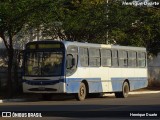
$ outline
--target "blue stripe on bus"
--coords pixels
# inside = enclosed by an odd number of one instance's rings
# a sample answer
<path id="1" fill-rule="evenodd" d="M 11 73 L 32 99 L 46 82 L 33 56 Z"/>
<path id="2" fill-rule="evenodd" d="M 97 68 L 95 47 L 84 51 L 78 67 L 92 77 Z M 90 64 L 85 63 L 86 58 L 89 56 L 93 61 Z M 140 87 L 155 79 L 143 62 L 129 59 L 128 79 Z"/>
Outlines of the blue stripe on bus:
<path id="1" fill-rule="evenodd" d="M 102 92 L 102 85 L 101 78 L 66 78 L 66 92 L 69 93 L 78 93 L 80 85 L 80 83 L 84 80 L 86 80 L 88 83 L 89 89 L 89 93 L 100 92 Z"/>
<path id="2" fill-rule="evenodd" d="M 122 81 L 126 79 L 131 80 L 147 80 L 147 77 L 123 77 L 125 78 L 121 77 L 114 77 L 110 79 L 113 80 L 121 80 Z"/>
<path id="3" fill-rule="evenodd" d="M 142 88 L 147 87 L 148 83 L 147 77 L 131 77 L 125 78 L 115 77 L 116 78 L 111 78 L 112 88 L 113 92 L 116 91 L 122 91 L 122 85 L 125 79 L 126 80 L 127 79 L 129 82 L 130 86 L 130 90 L 134 90 Z"/>
<path id="4" fill-rule="evenodd" d="M 102 83 L 101 78 L 66 78 L 66 92 L 69 93 L 78 93 L 80 85 L 80 82 L 81 84 L 82 80 L 86 80 L 88 83 L 89 89 L 89 93 L 93 93 L 107 91 L 109 90 L 103 90 L 102 85 Z M 128 80 L 130 84 L 130 90 L 133 90 L 141 88 L 147 87 L 148 83 L 147 77 L 135 77 L 123 78 L 117 77 L 115 78 L 111 78 L 111 80 L 106 80 L 106 82 L 111 82 L 112 88 L 112 92 L 121 91 L 122 91 L 122 85 L 125 79 L 129 79 Z M 110 89 L 107 87 L 105 88 L 103 89 Z M 105 82 L 105 80 L 102 81 Z"/>
<path id="5" fill-rule="evenodd" d="M 64 79 L 58 80 L 48 80 L 50 81 L 46 80 L 41 81 L 39 80 L 24 80 L 22 81 L 30 85 L 53 85 L 57 84 L 61 82 L 66 82 L 66 91 L 68 93 L 78 93 L 80 85 L 80 82 L 81 84 L 82 80 L 86 80 L 88 83 L 89 89 L 89 93 L 95 93 L 102 92 L 103 90 L 102 85 L 102 83 L 101 78 L 66 78 L 66 81 Z M 147 77 L 132 77 L 126 78 L 114 77 L 112 78 L 110 79 L 112 80 L 103 80 L 103 82 L 111 82 L 112 88 L 112 92 L 121 91 L 122 91 L 122 85 L 125 79 L 128 79 L 130 84 L 130 90 L 133 90 L 145 87 L 146 86 L 147 88 L 148 82 Z M 107 87 L 103 89 L 108 89 L 108 87 Z M 109 90 L 104 90 L 104 91 L 108 91 Z"/>
<path id="6" fill-rule="evenodd" d="M 24 80 L 22 81 L 30 85 L 53 85 L 57 84 L 61 82 L 64 82 L 64 79 L 59 79 L 61 80 L 48 80 L 50 81 L 46 80 L 45 81 L 43 80 L 44 81 L 40 80 L 42 81 L 38 80 L 33 80 L 35 81 L 31 80 Z"/>

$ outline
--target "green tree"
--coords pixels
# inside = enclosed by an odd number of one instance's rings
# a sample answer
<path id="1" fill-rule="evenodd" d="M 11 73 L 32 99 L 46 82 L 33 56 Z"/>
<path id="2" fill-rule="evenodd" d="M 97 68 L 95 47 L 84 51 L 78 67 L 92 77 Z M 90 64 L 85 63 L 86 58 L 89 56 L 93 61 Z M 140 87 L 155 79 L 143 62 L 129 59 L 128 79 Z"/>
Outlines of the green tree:
<path id="1" fill-rule="evenodd" d="M 74 10 L 68 10 L 64 9 L 63 14 L 65 14 L 64 24 L 64 32 L 68 39 L 79 41 L 85 41 L 92 42 L 101 43 L 104 41 L 101 41 L 106 33 L 107 26 L 106 25 L 107 20 L 106 15 L 106 6 L 105 1 L 95 0 L 90 1 L 88 0 L 84 1 L 84 0 L 80 2 L 82 3 L 77 3 L 73 2 L 73 3 L 76 7 L 76 9 Z M 68 24 L 69 23 L 71 24 Z"/>
<path id="2" fill-rule="evenodd" d="M 117 44 L 124 45 L 137 46 L 141 46 L 146 47 L 150 54 L 151 53 L 156 54 L 160 51 L 159 46 L 159 38 L 158 40 L 160 33 L 159 34 L 160 28 L 159 26 L 160 22 L 160 9 L 154 7 L 144 6 L 126 6 L 122 5 L 122 1 L 118 1 L 116 2 L 111 1 L 109 7 L 110 11 L 109 16 L 109 38 L 115 40 Z"/>
<path id="3" fill-rule="evenodd" d="M 0 3 L 0 36 L 2 39 L 4 43 L 7 50 L 8 60 L 8 72 L 7 89 L 8 97 L 11 97 L 12 95 L 12 77 L 13 57 L 14 50 L 13 45 L 13 38 L 27 23 L 31 23 L 34 21 L 31 16 L 33 16 L 36 12 L 39 13 L 39 11 L 45 11 L 45 7 L 49 5 L 53 1 L 49 0 L 42 0 L 38 1 L 34 0 L 1 0 Z"/>
<path id="4" fill-rule="evenodd" d="M 60 38 L 64 40 L 77 41 L 100 42 L 99 39 L 103 39 L 101 40 L 105 39 L 103 38 L 106 33 L 106 28 L 107 30 L 106 23 L 106 7 L 105 0 L 63 0 L 53 7 L 52 8 L 52 9 L 46 18 L 44 18 L 43 23 L 42 23 L 45 28 L 44 33 L 45 33 L 52 36 L 56 36 L 56 35 Z M 57 23 L 61 23 L 59 25 L 55 24 Z"/>

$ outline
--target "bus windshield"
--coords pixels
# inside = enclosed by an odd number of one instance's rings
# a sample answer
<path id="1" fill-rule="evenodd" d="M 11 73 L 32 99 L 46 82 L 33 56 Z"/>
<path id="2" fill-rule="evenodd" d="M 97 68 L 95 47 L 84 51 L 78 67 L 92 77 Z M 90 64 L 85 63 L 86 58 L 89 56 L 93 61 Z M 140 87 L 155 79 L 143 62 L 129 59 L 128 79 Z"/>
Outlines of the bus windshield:
<path id="1" fill-rule="evenodd" d="M 31 52 L 31 51 L 26 53 L 25 66 L 25 75 L 32 76 L 57 76 L 61 75 L 62 68 L 62 64 L 63 54 L 62 52 L 43 52 L 45 51 L 41 52 Z"/>

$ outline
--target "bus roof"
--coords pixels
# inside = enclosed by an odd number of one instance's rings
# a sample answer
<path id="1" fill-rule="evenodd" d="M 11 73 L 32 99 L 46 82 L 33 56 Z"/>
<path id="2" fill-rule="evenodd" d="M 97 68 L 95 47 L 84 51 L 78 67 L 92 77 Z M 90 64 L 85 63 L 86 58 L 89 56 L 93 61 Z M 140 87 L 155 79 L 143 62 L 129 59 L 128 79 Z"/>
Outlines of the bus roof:
<path id="1" fill-rule="evenodd" d="M 115 45 L 109 44 L 98 44 L 94 43 L 82 42 L 72 41 L 74 42 L 70 41 L 62 41 L 48 40 L 44 40 L 42 41 L 38 41 L 28 42 L 31 43 L 43 43 L 50 42 L 48 43 L 57 42 L 63 43 L 66 47 L 70 45 L 72 45 L 84 47 L 93 47 L 102 48 L 106 48 L 111 49 L 109 48 L 116 49 L 122 49 L 123 51 L 123 49 L 127 50 L 146 51 L 146 48 L 142 47 L 138 47 L 128 46 Z"/>
<path id="2" fill-rule="evenodd" d="M 66 46 L 71 45 L 79 46 L 86 47 L 92 47 L 105 48 L 120 49 L 131 50 L 135 50 L 146 51 L 146 48 L 142 47 L 127 46 L 116 45 L 108 44 L 101 44 L 91 43 L 83 42 L 85 43 L 81 42 L 79 42 L 73 41 L 75 42 L 67 41 L 62 41 Z"/>

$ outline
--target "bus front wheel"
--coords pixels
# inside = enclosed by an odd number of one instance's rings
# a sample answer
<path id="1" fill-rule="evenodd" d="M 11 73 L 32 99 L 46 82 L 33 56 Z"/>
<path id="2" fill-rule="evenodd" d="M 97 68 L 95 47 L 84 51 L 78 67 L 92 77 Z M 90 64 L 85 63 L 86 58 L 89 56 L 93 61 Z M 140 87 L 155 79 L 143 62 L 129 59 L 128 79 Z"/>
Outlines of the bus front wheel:
<path id="1" fill-rule="evenodd" d="M 80 84 L 79 91 L 78 92 L 75 96 L 77 100 L 82 101 L 85 99 L 87 94 L 86 86 L 83 82 Z"/>
<path id="2" fill-rule="evenodd" d="M 122 88 L 122 92 L 115 92 L 116 99 L 117 98 L 127 98 L 129 94 L 129 86 L 128 82 L 124 82 Z"/>

